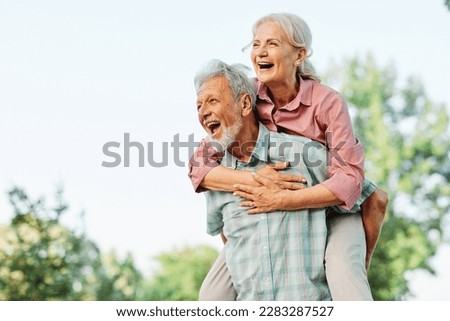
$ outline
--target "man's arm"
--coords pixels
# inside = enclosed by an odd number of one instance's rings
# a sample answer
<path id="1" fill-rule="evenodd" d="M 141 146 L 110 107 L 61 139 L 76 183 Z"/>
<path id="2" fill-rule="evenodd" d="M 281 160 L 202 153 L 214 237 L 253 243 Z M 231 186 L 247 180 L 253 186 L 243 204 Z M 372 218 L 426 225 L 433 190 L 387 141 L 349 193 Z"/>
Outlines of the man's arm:
<path id="1" fill-rule="evenodd" d="M 224 245 L 227 243 L 227 239 L 224 234 L 223 231 L 220 233 L 220 235 Z"/>

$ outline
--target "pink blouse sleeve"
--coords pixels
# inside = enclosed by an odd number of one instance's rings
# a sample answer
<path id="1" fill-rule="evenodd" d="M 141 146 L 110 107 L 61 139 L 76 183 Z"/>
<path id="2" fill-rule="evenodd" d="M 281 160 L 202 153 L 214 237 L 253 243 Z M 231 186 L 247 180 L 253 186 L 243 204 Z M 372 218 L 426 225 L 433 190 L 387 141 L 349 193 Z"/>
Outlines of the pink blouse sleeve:
<path id="1" fill-rule="evenodd" d="M 319 115 L 319 122 L 324 126 L 328 151 L 328 175 L 329 179 L 322 183 L 327 188 L 344 203 L 342 207 L 347 210 L 352 208 L 361 195 L 361 192 L 364 179 L 364 151 L 362 145 L 356 138 L 354 134 L 347 105 L 341 96 L 338 93 L 334 92 L 324 100 Z"/>
<path id="2" fill-rule="evenodd" d="M 216 151 L 213 147 L 210 141 L 203 139 L 200 144 L 196 149 L 193 155 L 190 159 L 188 167 L 189 171 L 188 175 L 196 192 L 202 192 L 207 190 L 200 185 L 207 173 L 215 167 L 220 165 L 219 161 L 222 158 L 223 154 Z"/>

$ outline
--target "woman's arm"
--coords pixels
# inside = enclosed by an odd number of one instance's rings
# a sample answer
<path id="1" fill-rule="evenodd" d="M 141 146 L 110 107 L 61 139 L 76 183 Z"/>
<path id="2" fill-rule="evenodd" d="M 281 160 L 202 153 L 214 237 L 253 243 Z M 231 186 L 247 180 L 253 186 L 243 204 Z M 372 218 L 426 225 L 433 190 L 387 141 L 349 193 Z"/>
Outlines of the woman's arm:
<path id="1" fill-rule="evenodd" d="M 317 116 L 317 120 L 321 125 L 325 132 L 325 142 L 328 152 L 328 172 L 329 178 L 323 182 L 324 186 L 340 199 L 342 200 L 342 207 L 347 210 L 352 208 L 361 195 L 361 190 L 364 179 L 364 151 L 361 143 L 356 140 L 352 126 L 347 104 L 340 94 L 335 92 L 322 101 L 319 112 Z"/>
<path id="2" fill-rule="evenodd" d="M 203 189 L 223 191 L 236 191 L 235 184 L 241 184 L 249 186 L 257 186 L 261 185 L 253 178 L 252 172 L 243 170 L 236 170 L 222 166 L 217 166 L 210 170 L 206 175 L 200 185 Z M 262 176 L 269 179 L 277 186 L 282 189 L 288 189 L 295 190 L 305 188 L 298 183 L 305 183 L 306 181 L 303 177 L 290 174 L 284 174 L 277 172 L 286 168 L 289 166 L 285 163 L 279 163 L 271 165 L 266 165 L 257 170 L 257 173 Z"/>
<path id="3" fill-rule="evenodd" d="M 249 207 L 248 214 L 256 214 L 280 210 L 295 210 L 309 208 L 321 208 L 341 204 L 341 200 L 322 184 L 319 184 L 312 187 L 296 190 L 284 190 L 280 188 L 270 180 L 254 172 L 253 177 L 261 185 L 257 187 L 248 185 L 238 184 L 234 185 L 235 190 L 234 194 L 247 200 L 241 202 L 241 206 Z"/>
<path id="4" fill-rule="evenodd" d="M 196 149 L 193 154 L 189 162 L 188 167 L 189 171 L 188 176 L 190 179 L 195 191 L 198 192 L 202 192 L 206 190 L 201 185 L 206 175 L 212 170 L 221 165 L 219 163 L 223 156 L 223 154 L 218 152 L 214 149 L 212 145 L 207 139 L 203 139 L 200 144 Z"/>
<path id="5" fill-rule="evenodd" d="M 236 170 L 219 165 L 219 162 L 224 155 L 217 152 L 205 138 L 195 151 L 189 163 L 189 177 L 196 192 L 201 192 L 207 190 L 230 191 L 235 191 L 234 184 L 243 184 L 251 186 L 259 186 L 259 183 L 254 180 L 250 171 L 240 170 Z M 305 187 L 298 183 L 305 183 L 306 181 L 303 177 L 290 174 L 283 174 L 278 171 L 288 168 L 288 163 L 277 163 L 263 166 L 256 171 L 261 175 L 270 179 L 282 189 L 300 189 Z"/>

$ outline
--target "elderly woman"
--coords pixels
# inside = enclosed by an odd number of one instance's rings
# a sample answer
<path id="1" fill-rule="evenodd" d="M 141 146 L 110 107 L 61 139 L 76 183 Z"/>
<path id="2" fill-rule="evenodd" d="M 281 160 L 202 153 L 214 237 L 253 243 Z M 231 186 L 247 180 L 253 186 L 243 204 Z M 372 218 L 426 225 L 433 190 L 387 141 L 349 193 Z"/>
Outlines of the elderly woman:
<path id="1" fill-rule="evenodd" d="M 254 24 L 251 57 L 256 76 L 257 96 L 257 117 L 269 130 L 304 136 L 326 145 L 329 153 L 329 178 L 321 184 L 300 189 L 295 183 L 302 179 L 279 173 L 274 169 L 266 167 L 258 171 L 259 175 L 270 178 L 272 182 L 257 176 L 223 167 L 218 163 L 219 155 L 206 147 L 206 139 L 196 151 L 191 162 L 189 175 L 196 191 L 215 190 L 232 191 L 246 200 L 240 205 L 249 207 L 249 215 L 278 210 L 331 207 L 327 219 L 329 227 L 325 261 L 327 279 L 333 300 L 372 300 L 366 272 L 381 229 L 387 203 L 387 195 L 372 183 L 364 179 L 364 152 L 353 131 L 347 105 L 339 93 L 321 84 L 308 58 L 311 53 L 311 33 L 306 23 L 295 14 L 271 14 L 260 19 Z M 200 300 L 232 300 L 234 295 L 231 281 L 221 254 L 202 285 Z"/>

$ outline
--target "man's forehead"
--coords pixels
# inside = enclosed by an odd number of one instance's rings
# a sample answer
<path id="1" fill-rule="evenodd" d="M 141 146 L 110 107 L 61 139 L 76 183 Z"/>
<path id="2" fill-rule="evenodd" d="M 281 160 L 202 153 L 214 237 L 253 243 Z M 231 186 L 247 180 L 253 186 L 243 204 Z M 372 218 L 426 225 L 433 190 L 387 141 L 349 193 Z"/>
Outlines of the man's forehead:
<path id="1" fill-rule="evenodd" d="M 216 93 L 219 94 L 224 92 L 222 91 L 229 89 L 229 87 L 227 79 L 223 76 L 216 76 L 205 81 L 200 87 L 198 91 L 197 96 L 205 95 L 210 94 Z"/>

